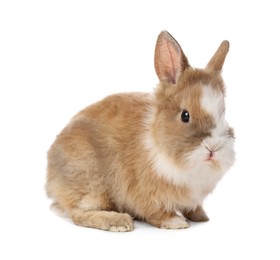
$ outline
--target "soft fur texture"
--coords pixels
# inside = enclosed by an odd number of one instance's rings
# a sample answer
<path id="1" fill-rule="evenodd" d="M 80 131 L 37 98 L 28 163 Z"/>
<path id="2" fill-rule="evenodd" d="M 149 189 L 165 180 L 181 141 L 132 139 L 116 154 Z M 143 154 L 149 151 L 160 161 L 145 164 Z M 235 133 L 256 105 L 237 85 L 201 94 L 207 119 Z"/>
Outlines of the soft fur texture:
<path id="1" fill-rule="evenodd" d="M 233 148 L 234 138 L 233 129 L 229 127 L 224 117 L 225 109 L 224 101 L 225 89 L 221 75 L 221 70 L 230 45 L 226 40 L 222 43 L 204 70 L 192 68 L 178 43 L 168 32 L 164 31 L 158 37 L 155 53 L 155 66 L 160 82 L 154 94 L 132 93 L 113 95 L 86 108 L 76 115 L 58 136 L 48 153 L 48 171 L 46 188 L 49 196 L 54 200 L 53 207 L 69 216 L 78 225 L 113 231 L 133 231 L 133 218 L 143 220 L 157 227 L 170 229 L 189 228 L 188 219 L 194 221 L 207 221 L 208 218 L 202 207 L 204 198 L 214 189 L 217 183 L 234 162 L 234 153 Z M 187 110 L 190 115 L 190 122 L 182 122 L 181 117 L 182 110 Z"/>

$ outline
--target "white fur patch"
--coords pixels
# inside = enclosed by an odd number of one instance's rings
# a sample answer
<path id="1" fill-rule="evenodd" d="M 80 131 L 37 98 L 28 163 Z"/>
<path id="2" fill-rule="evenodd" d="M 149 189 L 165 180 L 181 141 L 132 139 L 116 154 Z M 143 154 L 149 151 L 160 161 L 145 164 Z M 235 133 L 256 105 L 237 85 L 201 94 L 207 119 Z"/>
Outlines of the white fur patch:
<path id="1" fill-rule="evenodd" d="M 229 163 L 220 168 L 214 167 L 212 163 L 205 161 L 209 152 L 204 146 L 200 146 L 189 155 L 186 154 L 186 165 L 183 169 L 179 167 L 173 162 L 164 154 L 158 150 L 153 141 L 151 137 L 147 137 L 145 141 L 146 147 L 150 153 L 150 158 L 153 163 L 153 167 L 157 175 L 171 182 L 175 185 L 181 186 L 182 185 L 187 187 L 191 190 L 190 197 L 188 203 L 189 208 L 194 208 L 198 205 L 201 205 L 204 199 L 208 194 L 212 192 L 216 185 L 223 175 L 226 169 L 228 169 L 231 164 Z"/>
<path id="2" fill-rule="evenodd" d="M 219 92 L 210 86 L 204 86 L 202 95 L 200 103 L 202 107 L 214 120 L 216 127 L 211 130 L 211 137 L 204 139 L 202 143 L 202 147 L 206 148 L 208 153 L 210 149 L 214 154 L 216 160 L 219 161 L 222 171 L 228 170 L 229 166 L 233 164 L 235 157 L 233 149 L 234 140 L 228 137 L 228 132 L 229 126 L 225 119 L 225 107 L 223 94 Z"/>
<path id="3" fill-rule="evenodd" d="M 216 123 L 217 124 L 220 120 L 224 118 L 224 113 L 225 107 L 223 93 L 219 92 L 210 86 L 204 86 L 203 89 L 201 98 L 200 102 L 202 107 L 207 113 L 213 117 Z"/>

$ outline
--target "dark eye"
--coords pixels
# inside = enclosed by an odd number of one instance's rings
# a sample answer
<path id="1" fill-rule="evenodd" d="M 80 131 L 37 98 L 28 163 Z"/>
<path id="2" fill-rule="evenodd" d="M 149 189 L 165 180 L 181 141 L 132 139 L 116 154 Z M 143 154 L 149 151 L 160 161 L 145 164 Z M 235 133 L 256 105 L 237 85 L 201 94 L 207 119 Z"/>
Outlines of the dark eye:
<path id="1" fill-rule="evenodd" d="M 189 122 L 190 118 L 190 115 L 188 111 L 184 110 L 183 110 L 181 114 L 181 118 L 182 122 L 186 122 L 185 123 Z"/>

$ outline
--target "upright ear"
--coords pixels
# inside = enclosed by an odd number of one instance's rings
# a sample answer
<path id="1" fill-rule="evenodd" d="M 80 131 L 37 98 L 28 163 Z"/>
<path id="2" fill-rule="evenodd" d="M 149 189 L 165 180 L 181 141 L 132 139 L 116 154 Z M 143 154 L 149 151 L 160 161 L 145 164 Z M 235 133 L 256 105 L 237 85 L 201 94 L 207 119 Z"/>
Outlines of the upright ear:
<path id="1" fill-rule="evenodd" d="M 159 35 L 157 41 L 155 51 L 155 69 L 158 77 L 160 81 L 164 81 L 170 83 L 176 84 L 179 77 L 182 71 L 187 67 L 189 67 L 189 63 L 180 46 L 174 38 L 166 31 L 162 31 Z"/>
<path id="2" fill-rule="evenodd" d="M 206 67 L 207 70 L 219 72 L 221 71 L 227 54 L 229 50 L 229 42 L 227 41 L 223 41 L 213 56 L 209 62 Z"/>

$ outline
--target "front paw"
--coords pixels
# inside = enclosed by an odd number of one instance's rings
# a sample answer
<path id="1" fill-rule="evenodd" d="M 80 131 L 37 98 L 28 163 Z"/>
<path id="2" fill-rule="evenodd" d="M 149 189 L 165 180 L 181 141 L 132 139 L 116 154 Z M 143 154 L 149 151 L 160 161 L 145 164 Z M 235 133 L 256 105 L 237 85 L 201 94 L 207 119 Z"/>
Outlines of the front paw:
<path id="1" fill-rule="evenodd" d="M 191 211 L 187 211 L 183 214 L 187 219 L 192 221 L 195 222 L 205 222 L 209 221 L 209 219 L 207 215 L 201 206 L 198 206 L 195 210 Z"/>
<path id="2" fill-rule="evenodd" d="M 161 222 L 159 226 L 160 228 L 165 229 L 184 229 L 189 227 L 189 223 L 183 217 L 179 216 L 175 216 Z"/>

